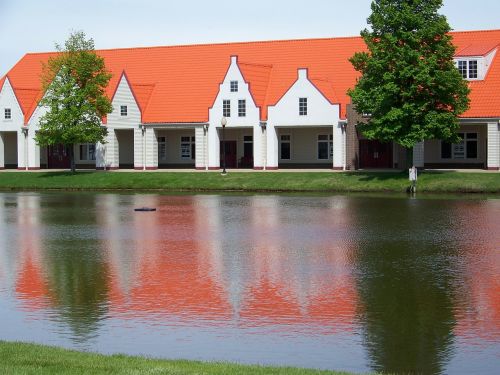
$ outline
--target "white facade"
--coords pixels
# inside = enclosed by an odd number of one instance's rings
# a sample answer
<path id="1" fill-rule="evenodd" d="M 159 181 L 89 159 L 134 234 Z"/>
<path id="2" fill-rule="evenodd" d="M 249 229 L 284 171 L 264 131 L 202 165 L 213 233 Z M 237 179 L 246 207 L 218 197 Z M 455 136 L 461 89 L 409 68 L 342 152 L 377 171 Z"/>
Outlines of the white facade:
<path id="1" fill-rule="evenodd" d="M 24 125 L 24 115 L 20 106 L 8 77 L 7 77 L 0 92 L 0 168 L 3 169 L 6 165 L 17 166 L 17 168 L 25 168 L 27 164 L 25 151 L 26 151 L 24 136 L 19 136 L 22 134 L 21 130 Z M 5 110 L 10 110 L 10 118 L 6 118 Z"/>
<path id="2" fill-rule="evenodd" d="M 222 117 L 226 117 L 224 140 L 234 145 L 234 167 L 252 167 L 256 169 L 276 169 L 282 167 L 304 167 L 311 166 L 338 169 L 346 168 L 345 134 L 341 126 L 339 104 L 331 103 L 308 76 L 308 69 L 297 69 L 297 79 L 276 103 L 268 107 L 268 118 L 264 121 L 261 116 L 261 110 L 256 104 L 236 57 L 232 56 L 212 106 L 208 111 L 208 122 L 187 124 L 143 124 L 141 110 L 125 72 L 121 77 L 112 100 L 113 110 L 107 117 L 106 126 L 108 130 L 105 144 L 98 144 L 95 148 L 95 161 L 82 159 L 78 153 L 79 145 L 75 145 L 76 163 L 102 169 L 132 168 L 142 170 L 177 167 L 205 170 L 218 170 L 221 166 Z M 38 107 L 25 126 L 24 116 L 8 77 L 0 93 L 0 169 L 14 166 L 20 169 L 38 169 L 42 165 L 47 165 L 47 151 L 39 148 L 33 140 L 45 109 Z M 483 148 L 478 151 L 489 169 L 500 169 L 500 130 L 498 120 L 488 120 L 477 125 L 483 127 L 485 144 Z M 418 167 L 423 167 L 434 149 L 425 150 L 423 141 L 414 148 L 414 164 Z M 10 118 L 5 118 L 5 109 L 9 109 Z M 489 60 L 490 56 L 485 56 L 485 65 Z M 241 104 L 244 100 L 244 114 Z M 251 157 L 245 154 L 251 150 Z M 284 149 L 288 153 L 285 158 Z"/>
<path id="3" fill-rule="evenodd" d="M 339 123 L 340 115 L 339 105 L 330 103 L 309 79 L 307 69 L 298 69 L 298 77 L 296 81 L 275 106 L 269 106 L 267 128 L 267 168 L 272 169 L 278 168 L 279 164 L 283 160 L 280 155 L 280 134 L 292 133 L 292 129 L 308 129 L 314 134 L 333 134 L 333 160 L 317 160 L 316 148 L 311 149 L 308 157 L 303 156 L 295 163 L 311 163 L 315 162 L 324 163 L 330 162 L 331 166 L 336 169 L 342 169 L 344 162 L 343 139 L 344 135 Z M 302 131 L 303 137 L 292 138 L 291 142 L 301 148 L 306 147 L 303 143 L 311 143 L 311 139 L 307 139 Z M 300 99 L 306 99 L 307 105 L 306 114 L 300 113 Z M 293 152 L 289 162 L 294 164 Z"/>
<path id="4" fill-rule="evenodd" d="M 226 129 L 235 129 L 248 128 L 253 129 L 260 126 L 260 111 L 251 95 L 248 83 L 246 82 L 238 65 L 238 60 L 236 56 L 232 56 L 229 67 L 223 81 L 219 86 L 219 91 L 213 105 L 209 110 L 209 120 L 207 137 L 208 161 L 208 169 L 218 169 L 220 166 L 220 142 L 222 137 L 221 130 L 221 120 L 223 116 L 223 104 L 225 100 L 230 102 L 230 115 L 226 117 L 227 122 Z M 262 146 L 263 138 L 253 138 L 254 148 L 254 162 L 256 154 L 255 149 L 262 150 Z M 240 116 L 239 109 L 239 100 L 245 100 L 245 116 Z M 237 91 L 231 91 L 231 82 L 237 82 Z M 262 165 L 253 165 L 257 168 L 262 168 Z M 260 155 L 256 160 L 261 160 Z M 204 155 L 199 155 L 204 158 Z"/>

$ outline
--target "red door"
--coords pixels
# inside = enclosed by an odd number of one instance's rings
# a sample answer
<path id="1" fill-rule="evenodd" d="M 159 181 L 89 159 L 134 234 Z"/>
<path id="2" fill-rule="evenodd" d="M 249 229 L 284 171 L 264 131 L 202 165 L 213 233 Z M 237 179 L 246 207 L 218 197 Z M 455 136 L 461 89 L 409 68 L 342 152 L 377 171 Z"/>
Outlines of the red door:
<path id="1" fill-rule="evenodd" d="M 235 141 L 228 141 L 222 142 L 221 140 L 220 144 L 220 148 L 221 152 L 220 157 L 220 166 L 222 167 L 224 166 L 223 161 L 223 144 L 225 144 L 225 152 L 226 168 L 236 168 L 237 166 L 237 142 Z"/>
<path id="2" fill-rule="evenodd" d="M 68 148 L 62 145 L 53 145 L 48 147 L 48 168 L 57 169 L 65 169 L 70 168 L 70 157 Z"/>
<path id="3" fill-rule="evenodd" d="M 383 143 L 379 141 L 373 140 L 360 140 L 360 145 L 359 149 L 360 155 L 360 168 L 392 168 L 392 143 Z"/>

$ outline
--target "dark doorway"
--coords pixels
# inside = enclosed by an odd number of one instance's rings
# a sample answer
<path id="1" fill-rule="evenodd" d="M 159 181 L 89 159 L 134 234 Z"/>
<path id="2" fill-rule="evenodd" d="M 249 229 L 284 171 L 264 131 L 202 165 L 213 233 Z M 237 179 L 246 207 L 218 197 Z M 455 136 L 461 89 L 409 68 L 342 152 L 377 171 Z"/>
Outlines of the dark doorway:
<path id="1" fill-rule="evenodd" d="M 222 167 L 224 166 L 223 161 L 223 149 L 225 143 L 225 150 L 226 168 L 236 168 L 237 166 L 237 142 L 235 141 L 228 141 L 222 142 L 221 140 L 220 145 L 220 166 Z"/>
<path id="2" fill-rule="evenodd" d="M 66 169 L 70 168 L 70 164 L 71 164 L 69 148 L 63 145 L 52 145 L 47 147 L 48 157 L 48 169 Z"/>
<path id="3" fill-rule="evenodd" d="M 392 143 L 383 143 L 379 141 L 373 140 L 359 140 L 360 152 L 360 168 L 392 168 Z"/>

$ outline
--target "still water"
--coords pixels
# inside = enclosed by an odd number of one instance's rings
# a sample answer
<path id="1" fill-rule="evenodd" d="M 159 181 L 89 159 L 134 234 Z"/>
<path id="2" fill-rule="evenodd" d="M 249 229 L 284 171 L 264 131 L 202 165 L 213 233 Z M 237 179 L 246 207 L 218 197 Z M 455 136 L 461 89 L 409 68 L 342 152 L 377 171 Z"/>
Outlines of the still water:
<path id="1" fill-rule="evenodd" d="M 109 353 L 145 354 L 150 356 L 296 366 L 356 371 L 495 374 L 500 366 L 500 199 L 419 199 L 348 196 L 318 196 L 138 195 L 71 193 L 0 193 L 0 340 L 21 340 Z M 134 207 L 155 206 L 158 212 L 134 212 Z"/>

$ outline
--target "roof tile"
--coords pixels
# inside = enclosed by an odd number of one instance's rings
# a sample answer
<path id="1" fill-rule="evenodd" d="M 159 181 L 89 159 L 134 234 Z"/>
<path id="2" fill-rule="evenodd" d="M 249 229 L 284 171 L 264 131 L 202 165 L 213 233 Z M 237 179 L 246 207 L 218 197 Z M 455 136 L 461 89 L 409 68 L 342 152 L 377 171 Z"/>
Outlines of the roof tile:
<path id="1" fill-rule="evenodd" d="M 296 80 L 298 68 L 307 67 L 310 77 L 324 77 L 311 80 L 331 103 L 341 103 L 341 117 L 346 118 L 346 106 L 350 101 L 346 91 L 353 87 L 359 75 L 348 60 L 356 51 L 367 50 L 361 37 L 273 41 L 120 49 L 98 50 L 98 54 L 105 58 L 107 68 L 112 72 L 113 76 L 106 92 L 111 97 L 121 77 L 121 73 L 125 71 L 142 112 L 142 122 L 147 123 L 179 123 L 208 121 L 208 112 L 218 92 L 219 84 L 223 81 L 231 56 L 238 56 L 240 68 L 245 79 L 249 84 L 252 95 L 256 103 L 261 109 L 261 120 L 267 119 L 267 106 L 275 104 Z M 8 75 L 28 121 L 37 105 L 32 104 L 40 98 L 42 64 L 55 53 L 26 54 L 10 71 Z M 489 73 L 484 81 L 471 82 L 471 107 L 462 117 L 500 117 L 500 61 L 497 56 L 492 62 Z M 500 30 L 452 32 L 453 40 L 460 54 L 485 54 L 500 43 Z"/>

